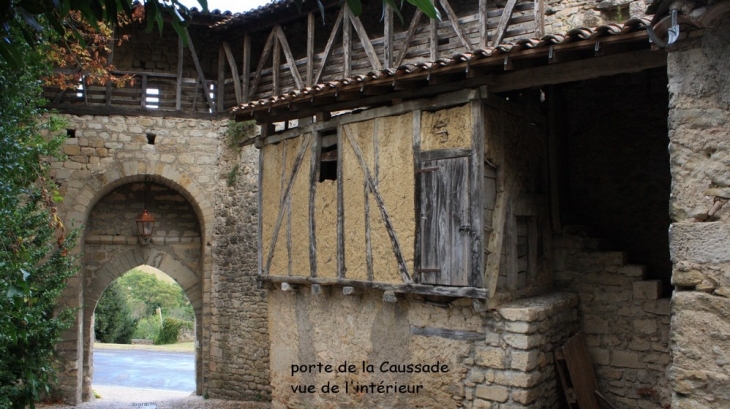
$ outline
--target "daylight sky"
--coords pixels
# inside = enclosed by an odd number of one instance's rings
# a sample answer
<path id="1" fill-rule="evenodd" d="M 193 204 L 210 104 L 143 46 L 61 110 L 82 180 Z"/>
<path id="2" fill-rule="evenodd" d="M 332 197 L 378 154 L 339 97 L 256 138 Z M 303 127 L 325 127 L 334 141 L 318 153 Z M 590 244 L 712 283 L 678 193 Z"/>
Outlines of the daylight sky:
<path id="1" fill-rule="evenodd" d="M 230 11 L 234 13 L 248 11 L 270 2 L 270 0 L 208 0 L 208 6 L 211 11 L 217 9 L 224 11 Z M 194 7 L 201 8 L 197 0 L 181 0 L 181 2 L 190 8 Z"/>

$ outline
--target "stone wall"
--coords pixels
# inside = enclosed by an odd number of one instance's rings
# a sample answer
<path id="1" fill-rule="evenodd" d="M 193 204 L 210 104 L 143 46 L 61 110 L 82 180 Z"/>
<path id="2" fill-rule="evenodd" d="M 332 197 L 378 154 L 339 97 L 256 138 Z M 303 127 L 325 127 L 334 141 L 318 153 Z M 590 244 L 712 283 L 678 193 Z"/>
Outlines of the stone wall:
<path id="1" fill-rule="evenodd" d="M 269 350 L 266 290 L 257 289 L 255 278 L 258 270 L 257 251 L 257 241 L 258 151 L 252 145 L 242 149 L 224 149 L 219 160 L 218 188 L 215 196 L 216 222 L 213 237 L 213 290 L 210 297 L 211 309 L 211 338 L 210 373 L 206 380 L 209 396 L 234 399 L 269 400 L 271 391 L 269 384 Z"/>
<path id="2" fill-rule="evenodd" d="M 340 288 L 323 288 L 319 295 L 312 294 L 309 287 L 303 287 L 295 292 L 269 291 L 269 324 L 272 354 L 271 359 L 272 407 L 453 407 L 480 408 L 557 407 L 558 394 L 551 350 L 577 329 L 576 297 L 569 294 L 557 294 L 529 299 L 506 305 L 489 314 L 476 312 L 470 299 L 461 299 L 448 302 L 401 294 L 396 302 L 384 302 L 380 291 L 366 290 L 346 297 Z M 439 365 L 441 372 L 417 373 L 392 372 L 391 365 Z M 402 386 L 411 390 L 399 393 L 376 389 L 380 386 Z M 339 392 L 323 393 L 322 386 L 338 384 Z M 344 361 L 354 366 L 350 372 L 337 369 Z M 294 392 L 298 385 L 306 389 L 310 384 L 313 389 L 311 393 Z M 364 385 L 369 389 L 355 389 Z"/>
<path id="3" fill-rule="evenodd" d="M 577 292 L 580 298 L 579 308 L 581 321 L 580 328 L 585 334 L 599 384 L 599 388 L 614 404 L 628 407 L 655 408 L 659 409 L 669 407 L 670 397 L 666 372 L 671 360 L 669 347 L 670 299 L 661 297 L 661 283 L 657 280 L 643 280 L 645 272 L 644 266 L 627 264 L 625 252 L 597 251 L 599 241 L 580 235 L 565 234 L 554 239 L 556 286 Z"/>
<path id="4" fill-rule="evenodd" d="M 180 282 L 193 303 L 200 306 L 196 313 L 196 328 L 198 332 L 197 369 L 197 392 L 234 398 L 250 397 L 254 391 L 268 388 L 265 357 L 268 353 L 263 295 L 255 289 L 251 277 L 256 271 L 255 246 L 251 245 L 255 229 L 255 186 L 251 153 L 241 155 L 237 188 L 225 189 L 231 158 L 221 162 L 220 156 L 228 158 L 230 148 L 222 142 L 227 122 L 189 119 L 109 116 L 70 116 L 66 117 L 75 136 L 67 139 L 63 149 L 67 156 L 66 160 L 51 163 L 52 175 L 60 184 L 65 201 L 58 205 L 66 226 L 88 225 L 77 251 L 85 254 L 85 265 L 78 277 L 71 280 L 63 297 L 65 304 L 80 307 L 77 323 L 66 333 L 58 349 L 65 362 L 59 384 L 67 401 L 73 404 L 90 397 L 93 368 L 91 357 L 91 318 L 96 298 L 109 283 L 128 270 L 141 264 L 149 264 L 169 274 Z M 140 195 L 132 192 L 145 183 L 155 185 L 161 202 L 151 206 L 170 206 L 160 210 L 159 216 L 176 214 L 181 217 L 174 224 L 162 217 L 150 244 L 144 247 L 138 243 L 131 217 L 140 205 Z M 213 325 L 218 325 L 224 336 L 212 339 Z M 235 227 L 225 241 L 213 232 L 227 233 L 230 226 Z M 129 201 L 125 212 L 119 208 L 121 200 Z M 214 305 L 224 308 L 213 318 Z M 148 132 L 156 135 L 153 144 L 147 137 Z M 214 257 L 221 267 L 213 268 Z M 216 350 L 210 349 L 215 340 Z"/>
<path id="5" fill-rule="evenodd" d="M 730 71 L 730 17 L 727 13 L 713 22 L 701 38 L 681 43 L 671 50 L 668 59 L 670 102 L 669 118 L 671 171 L 673 180 L 670 213 L 673 221 L 670 234 L 670 246 L 673 265 L 673 282 L 678 288 L 673 294 L 672 339 L 673 367 L 671 373 L 674 408 L 720 408 L 730 406 L 730 367 L 727 355 L 730 350 L 730 255 L 730 206 L 726 206 L 705 222 L 697 222 L 695 217 L 705 215 L 714 203 L 714 197 L 705 195 L 704 191 L 712 186 L 727 191 L 730 183 L 730 83 L 727 79 Z"/>

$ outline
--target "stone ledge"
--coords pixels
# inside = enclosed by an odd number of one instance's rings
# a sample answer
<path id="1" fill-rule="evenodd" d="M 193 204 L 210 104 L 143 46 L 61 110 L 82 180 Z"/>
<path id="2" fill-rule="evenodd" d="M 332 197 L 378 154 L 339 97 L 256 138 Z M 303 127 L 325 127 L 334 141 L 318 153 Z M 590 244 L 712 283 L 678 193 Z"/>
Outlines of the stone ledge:
<path id="1" fill-rule="evenodd" d="M 495 310 L 506 320 L 511 321 L 538 321 L 555 314 L 561 310 L 565 310 L 578 304 L 579 298 L 576 294 L 565 292 L 558 292 L 536 297 L 518 300 L 504 305 Z"/>

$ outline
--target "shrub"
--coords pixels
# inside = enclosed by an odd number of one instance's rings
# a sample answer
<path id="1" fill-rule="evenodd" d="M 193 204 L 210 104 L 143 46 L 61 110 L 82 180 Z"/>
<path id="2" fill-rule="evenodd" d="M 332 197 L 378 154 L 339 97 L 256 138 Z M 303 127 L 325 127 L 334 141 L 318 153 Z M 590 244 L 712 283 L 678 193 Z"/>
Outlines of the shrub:
<path id="1" fill-rule="evenodd" d="M 153 315 L 154 316 L 149 316 L 140 320 L 139 321 L 133 335 L 133 338 L 138 339 L 142 339 L 155 340 L 159 333 L 161 328 L 160 323 L 159 316 Z"/>
<path id="2" fill-rule="evenodd" d="M 117 283 L 113 282 L 103 293 L 97 306 L 95 312 L 95 335 L 97 340 L 101 342 L 108 343 L 130 344 L 134 332 L 137 325 L 137 320 L 132 317 L 131 310 L 127 302 L 127 298 Z"/>
<path id="3" fill-rule="evenodd" d="M 176 343 L 178 338 L 179 333 L 182 328 L 190 329 L 193 327 L 193 323 L 189 321 L 184 321 L 173 318 L 167 317 L 163 322 L 162 328 L 154 342 L 156 345 L 171 344 Z"/>

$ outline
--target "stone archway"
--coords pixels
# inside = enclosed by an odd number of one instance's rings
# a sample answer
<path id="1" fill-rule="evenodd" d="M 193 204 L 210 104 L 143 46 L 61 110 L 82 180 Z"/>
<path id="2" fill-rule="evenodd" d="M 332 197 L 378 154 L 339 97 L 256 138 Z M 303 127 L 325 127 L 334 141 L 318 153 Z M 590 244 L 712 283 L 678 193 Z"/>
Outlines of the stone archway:
<path id="1" fill-rule="evenodd" d="M 203 360 L 201 348 L 202 340 L 202 325 L 203 306 L 202 283 L 199 276 L 174 256 L 165 252 L 146 247 L 140 247 L 126 251 L 105 264 L 96 274 L 90 286 L 84 290 L 84 297 L 86 304 L 83 317 L 84 339 L 89 341 L 88 346 L 84 348 L 83 358 L 84 362 L 84 378 L 82 395 L 86 398 L 91 392 L 93 373 L 93 326 L 94 312 L 102 294 L 111 283 L 128 271 L 141 265 L 147 265 L 162 271 L 174 279 L 183 289 L 193 307 L 196 322 L 195 329 L 196 342 L 195 355 L 195 363 L 196 393 L 201 394 L 203 374 Z"/>

